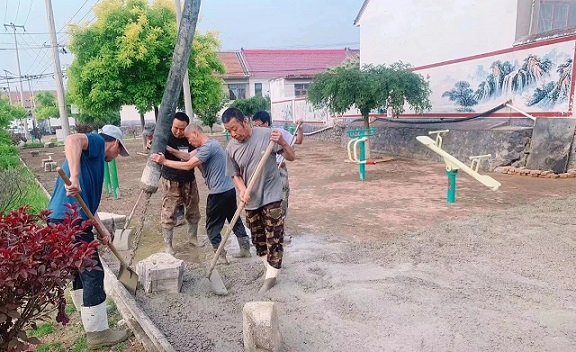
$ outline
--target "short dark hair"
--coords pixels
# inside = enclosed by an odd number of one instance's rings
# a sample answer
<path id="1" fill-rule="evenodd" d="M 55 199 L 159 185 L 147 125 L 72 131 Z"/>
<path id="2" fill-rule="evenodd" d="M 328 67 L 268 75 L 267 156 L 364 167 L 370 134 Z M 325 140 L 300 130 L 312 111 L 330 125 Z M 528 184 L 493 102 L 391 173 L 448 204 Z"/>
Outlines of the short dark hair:
<path id="1" fill-rule="evenodd" d="M 116 138 L 115 138 L 103 133 L 99 133 L 99 135 L 103 138 L 105 142 L 112 142 L 116 141 Z"/>
<path id="2" fill-rule="evenodd" d="M 245 117 L 241 110 L 232 107 L 227 109 L 223 112 L 221 119 L 223 124 L 229 123 L 232 119 L 236 119 L 238 122 L 243 123 L 245 119 Z"/>
<path id="3" fill-rule="evenodd" d="M 186 122 L 188 125 L 190 122 L 190 120 L 187 114 L 183 112 L 176 112 L 174 116 L 174 120 L 175 119 Z"/>
<path id="4" fill-rule="evenodd" d="M 260 121 L 263 123 L 267 123 L 269 127 L 270 125 L 271 127 L 271 117 L 269 113 L 266 111 L 262 110 L 255 113 L 252 118 L 253 121 Z"/>

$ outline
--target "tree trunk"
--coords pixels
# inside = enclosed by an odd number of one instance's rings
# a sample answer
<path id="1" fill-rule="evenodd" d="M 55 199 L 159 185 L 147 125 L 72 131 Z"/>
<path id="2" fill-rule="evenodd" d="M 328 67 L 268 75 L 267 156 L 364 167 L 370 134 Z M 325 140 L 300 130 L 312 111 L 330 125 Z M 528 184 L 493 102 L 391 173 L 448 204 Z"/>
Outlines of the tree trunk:
<path id="1" fill-rule="evenodd" d="M 369 113 L 363 113 L 363 120 L 364 118 L 363 124 L 363 128 L 369 128 L 370 126 L 369 117 Z"/>
<path id="2" fill-rule="evenodd" d="M 145 121 L 144 113 L 140 113 L 140 120 L 142 131 L 144 131 Z M 146 151 L 146 148 L 147 142 L 146 135 L 145 137 L 143 133 L 142 135 L 143 143 L 143 150 Z"/>
<path id="3" fill-rule="evenodd" d="M 151 153 L 164 152 L 171 132 L 171 124 L 174 113 L 176 109 L 182 88 L 185 73 L 188 65 L 201 2 L 200 0 L 185 0 L 176 43 L 173 54 L 171 66 L 160 106 L 158 117 L 151 149 Z M 141 186 L 144 191 L 148 193 L 153 193 L 157 191 L 159 183 L 160 173 L 160 166 L 149 159 L 143 173 L 141 179 Z"/>
<path id="4" fill-rule="evenodd" d="M 159 111 L 158 106 L 155 105 L 154 107 L 155 119 L 156 123 L 158 121 Z"/>

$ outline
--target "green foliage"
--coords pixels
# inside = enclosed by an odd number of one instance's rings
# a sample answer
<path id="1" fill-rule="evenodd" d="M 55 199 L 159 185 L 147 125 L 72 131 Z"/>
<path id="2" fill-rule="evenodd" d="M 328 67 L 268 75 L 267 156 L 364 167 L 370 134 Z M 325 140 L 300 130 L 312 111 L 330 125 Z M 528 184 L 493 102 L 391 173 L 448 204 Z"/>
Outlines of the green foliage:
<path id="1" fill-rule="evenodd" d="M 71 351 L 74 352 L 82 352 L 87 351 L 88 348 L 87 343 L 86 337 L 83 335 L 77 337 L 72 347 Z"/>
<path id="2" fill-rule="evenodd" d="M 307 99 L 317 107 L 326 106 L 334 113 L 342 114 L 351 108 L 359 109 L 364 119 L 364 127 L 369 127 L 368 117 L 371 110 L 380 108 L 384 106 L 388 97 L 391 97 L 389 102 L 397 116 L 404 111 L 404 103 L 408 103 L 412 109 L 419 113 L 432 108 L 429 99 L 430 91 L 428 82 L 420 75 L 412 72 L 410 65 L 400 62 L 387 66 L 374 66 L 368 65 L 361 68 L 359 64 L 350 61 L 344 65 L 331 69 L 316 76 L 309 88 Z"/>
<path id="3" fill-rule="evenodd" d="M 40 148 L 44 147 L 44 144 L 41 142 L 26 142 L 23 147 L 26 148 Z"/>
<path id="4" fill-rule="evenodd" d="M 245 99 L 238 99 L 233 102 L 230 106 L 238 109 L 242 111 L 245 116 L 249 117 L 253 116 L 257 112 L 263 110 L 269 111 L 271 107 L 271 102 L 269 96 L 263 97 L 258 95 L 253 97 Z"/>
<path id="5" fill-rule="evenodd" d="M 39 325 L 28 333 L 28 336 L 39 337 L 45 336 L 50 334 L 54 332 L 54 328 L 52 324 L 47 322 L 46 322 Z"/>
<path id="6" fill-rule="evenodd" d="M 82 112 L 73 116 L 82 124 L 90 125 L 95 129 L 101 128 L 103 125 L 110 124 L 119 126 L 121 122 L 121 118 L 120 111 L 106 110 L 90 114 Z"/>
<path id="7" fill-rule="evenodd" d="M 50 118 L 60 118 L 58 104 L 55 96 L 51 92 L 45 91 L 40 91 L 35 94 L 34 97 L 36 107 L 34 111 L 36 119 L 40 121 Z"/>
<path id="8" fill-rule="evenodd" d="M 22 118 L 26 117 L 28 113 L 27 113 L 26 109 L 19 105 L 11 105 L 8 99 L 4 97 L 0 97 L 0 128 L 5 128 L 9 126 L 11 121 Z"/>
<path id="9" fill-rule="evenodd" d="M 219 120 L 218 114 L 225 104 L 225 100 L 221 100 L 219 103 L 209 106 L 205 110 L 199 109 L 194 110 L 196 115 L 197 115 L 204 125 L 208 126 L 212 130 L 213 125 Z"/>
<path id="10" fill-rule="evenodd" d="M 65 352 L 66 350 L 61 342 L 55 342 L 53 343 L 45 344 L 37 347 L 35 352 Z"/>
<path id="11" fill-rule="evenodd" d="M 122 105 L 133 104 L 141 114 L 160 104 L 171 64 L 171 60 L 177 36 L 176 17 L 173 1 L 167 0 L 156 0 L 150 5 L 147 0 L 103 0 L 93 7 L 97 20 L 90 24 L 72 26 L 70 50 L 76 56 L 68 71 L 70 98 L 87 117 L 81 121 L 87 122 L 99 119 L 100 111 L 118 111 Z M 219 43 L 215 34 L 209 33 L 203 35 L 197 34 L 193 44 L 194 48 L 189 65 L 189 73 L 193 108 L 206 109 L 222 99 L 222 81 L 214 76 L 215 72 L 224 73 L 224 68 L 216 53 Z"/>

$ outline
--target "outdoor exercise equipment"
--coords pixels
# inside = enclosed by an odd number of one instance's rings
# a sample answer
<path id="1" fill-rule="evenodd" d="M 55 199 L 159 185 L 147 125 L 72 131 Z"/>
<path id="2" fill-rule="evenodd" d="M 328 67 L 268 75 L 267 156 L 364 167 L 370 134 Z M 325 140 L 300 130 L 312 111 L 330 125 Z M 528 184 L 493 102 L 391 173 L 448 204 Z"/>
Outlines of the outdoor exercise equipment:
<path id="1" fill-rule="evenodd" d="M 347 148 L 349 161 L 354 163 L 359 164 L 359 170 L 360 180 L 366 180 L 365 168 L 365 164 L 368 162 L 365 158 L 365 143 L 369 137 L 376 135 L 377 129 L 375 128 L 369 128 L 367 129 L 358 129 L 348 130 L 347 133 L 350 138 L 352 138 L 348 143 Z"/>
<path id="2" fill-rule="evenodd" d="M 456 177 L 459 169 L 468 174 L 487 187 L 495 191 L 499 188 L 501 184 L 490 176 L 478 174 L 479 166 L 481 161 L 491 157 L 491 154 L 472 156 L 468 157 L 471 161 L 471 166 L 469 167 L 453 156 L 442 149 L 443 135 L 450 130 L 439 130 L 437 131 L 430 131 L 429 135 L 436 134 L 436 139 L 434 140 L 427 136 L 418 136 L 416 139 L 430 149 L 441 156 L 444 160 L 446 165 L 446 171 L 449 181 L 449 187 L 447 193 L 447 199 L 448 203 L 454 203 L 456 200 Z"/>
<path id="3" fill-rule="evenodd" d="M 119 199 L 120 195 L 119 184 L 117 170 L 116 161 L 115 159 L 111 161 L 104 163 L 105 192 L 108 194 L 114 194 L 114 199 Z"/>

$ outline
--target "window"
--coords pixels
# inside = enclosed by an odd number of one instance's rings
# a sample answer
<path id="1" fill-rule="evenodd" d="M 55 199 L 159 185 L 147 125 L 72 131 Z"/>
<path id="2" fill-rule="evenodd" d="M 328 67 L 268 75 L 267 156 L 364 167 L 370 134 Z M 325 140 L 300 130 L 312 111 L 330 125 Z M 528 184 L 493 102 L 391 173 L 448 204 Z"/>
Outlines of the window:
<path id="1" fill-rule="evenodd" d="M 259 95 L 262 96 L 262 83 L 255 83 L 254 85 L 255 95 Z"/>
<path id="2" fill-rule="evenodd" d="M 310 84 L 306 83 L 304 84 L 294 84 L 294 91 L 295 97 L 302 97 L 307 96 L 307 93 L 309 85 Z"/>
<path id="3" fill-rule="evenodd" d="M 571 27 L 576 27 L 576 1 L 572 0 L 555 1 L 541 0 L 538 17 L 538 33 L 561 29 Z"/>
<path id="4" fill-rule="evenodd" d="M 246 84 L 228 84 L 229 96 L 230 100 L 245 99 L 246 95 L 245 93 L 246 91 Z"/>

